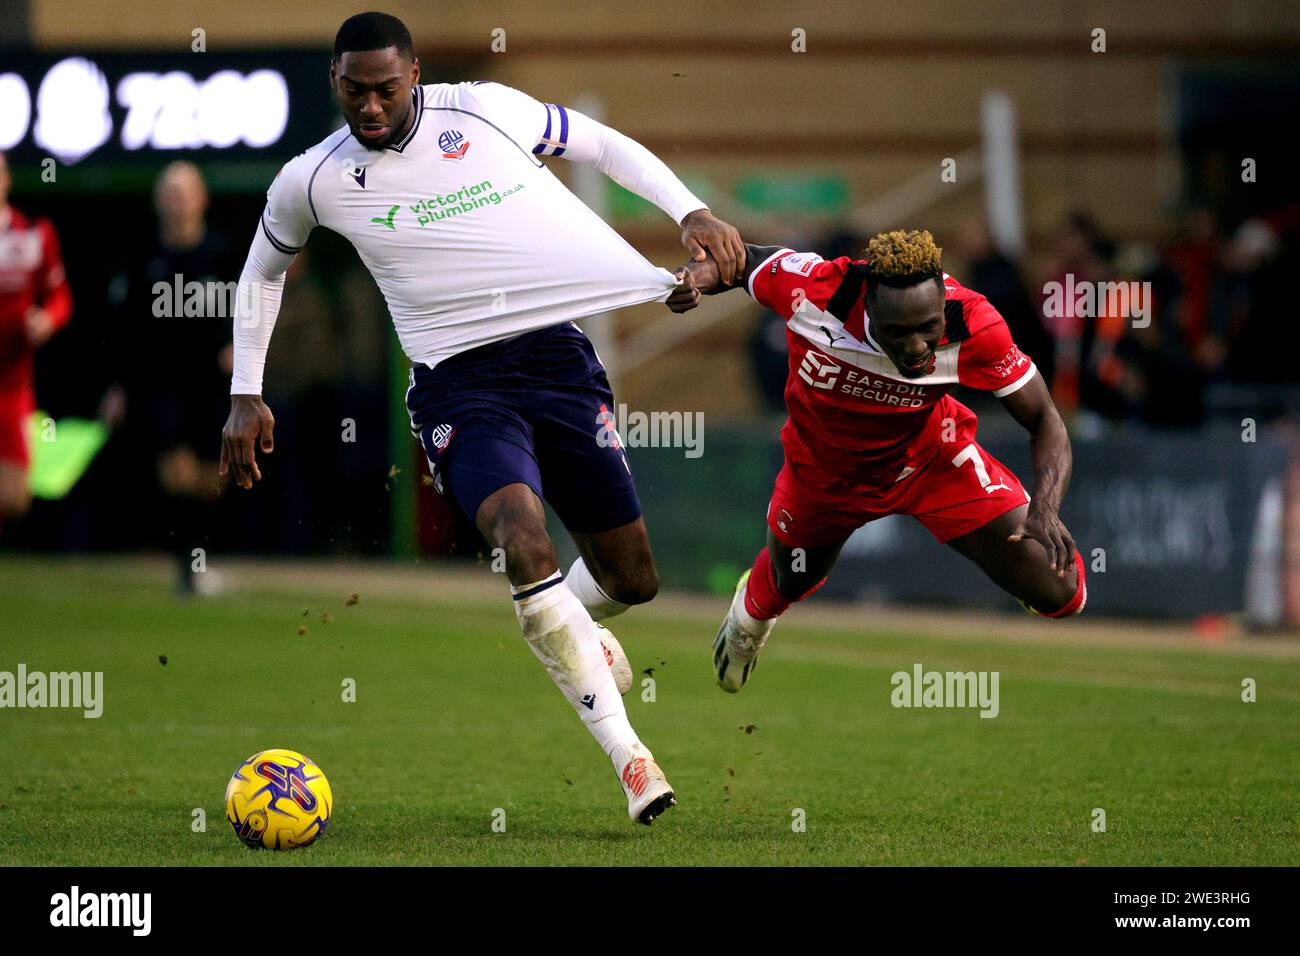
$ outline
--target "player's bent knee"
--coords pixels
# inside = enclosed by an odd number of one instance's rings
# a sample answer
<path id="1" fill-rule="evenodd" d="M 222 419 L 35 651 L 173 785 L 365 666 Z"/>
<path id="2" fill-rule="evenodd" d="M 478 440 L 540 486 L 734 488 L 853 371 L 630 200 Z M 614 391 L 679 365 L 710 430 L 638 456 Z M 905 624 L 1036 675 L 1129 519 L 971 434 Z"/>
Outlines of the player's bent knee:
<path id="1" fill-rule="evenodd" d="M 546 528 L 544 514 L 530 502 L 505 499 L 495 503 L 490 499 L 480 508 L 477 523 L 489 546 L 504 552 L 507 572 L 512 578 L 531 580 L 544 576 L 554 570 L 555 559 L 553 546 Z"/>
<path id="2" fill-rule="evenodd" d="M 479 507 L 474 519 L 480 531 L 492 546 L 506 547 L 507 539 L 545 534 L 545 517 L 539 501 L 535 500 L 530 491 L 522 494 L 514 492 L 514 486 L 509 486 L 489 496 Z"/>
<path id="3" fill-rule="evenodd" d="M 1050 589 L 1052 593 L 1039 596 L 1023 602 L 1039 616 L 1056 619 L 1071 617 L 1081 614 L 1086 604 L 1087 596 L 1086 576 L 1081 563 L 1075 562 L 1076 575 L 1070 575 L 1053 581 L 1061 586 Z"/>
<path id="4" fill-rule="evenodd" d="M 652 566 L 634 575 L 622 576 L 616 578 L 608 583 L 602 582 L 602 588 L 613 601 L 628 605 L 636 605 L 650 602 L 658 593 L 660 584 L 656 570 Z"/>
<path id="5" fill-rule="evenodd" d="M 549 556 L 553 549 L 544 524 L 521 521 L 514 524 L 507 523 L 495 529 L 490 542 L 493 546 L 504 550 L 507 563 L 511 567 L 522 564 L 532 564 Z"/>

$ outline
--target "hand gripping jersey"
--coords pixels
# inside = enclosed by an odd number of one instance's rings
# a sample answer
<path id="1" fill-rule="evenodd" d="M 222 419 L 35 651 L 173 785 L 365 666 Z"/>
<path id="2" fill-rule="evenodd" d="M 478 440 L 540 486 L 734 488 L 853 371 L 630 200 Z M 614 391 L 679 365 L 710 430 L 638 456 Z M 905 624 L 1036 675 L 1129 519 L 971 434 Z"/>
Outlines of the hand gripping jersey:
<path id="1" fill-rule="evenodd" d="M 751 270 L 747 288 L 754 299 L 786 318 L 790 368 L 785 394 L 789 417 L 781 435 L 787 458 L 795 464 L 813 467 L 834 480 L 838 493 L 877 495 L 931 462 L 958 423 L 973 418 L 973 414 L 948 394 L 958 383 L 1003 397 L 1024 386 L 1037 373 L 1034 364 L 1016 346 L 1003 319 L 985 298 L 944 274 L 946 331 L 937 348 L 934 371 L 921 378 L 905 378 L 870 335 L 863 293 L 867 263 L 843 257 L 828 262 L 815 255 L 780 248 Z"/>

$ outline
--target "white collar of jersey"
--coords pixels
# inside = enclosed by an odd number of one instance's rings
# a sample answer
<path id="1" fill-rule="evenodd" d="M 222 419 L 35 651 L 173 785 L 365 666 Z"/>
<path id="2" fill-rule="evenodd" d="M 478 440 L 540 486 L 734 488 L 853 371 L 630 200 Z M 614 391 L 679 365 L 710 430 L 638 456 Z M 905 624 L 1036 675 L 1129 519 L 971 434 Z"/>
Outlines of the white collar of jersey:
<path id="1" fill-rule="evenodd" d="M 413 105 L 415 114 L 410 128 L 399 142 L 389 144 L 384 148 L 401 153 L 413 139 L 419 127 L 424 109 L 424 100 L 423 87 L 417 84 L 412 91 Z"/>
<path id="2" fill-rule="evenodd" d="M 809 340 L 835 350 L 874 353 L 884 356 L 883 350 L 867 334 L 867 342 L 860 341 L 847 330 L 843 322 L 833 314 L 817 306 L 805 297 L 787 323 L 788 327 Z M 819 334 L 828 340 L 821 344 Z M 868 320 L 864 311 L 864 323 Z"/>
<path id="3" fill-rule="evenodd" d="M 787 323 L 787 327 L 807 341 L 811 346 L 851 365 L 898 381 L 923 385 L 939 385 L 957 382 L 957 357 L 960 343 L 950 343 L 935 349 L 936 364 L 935 371 L 921 378 L 911 378 L 904 375 L 867 332 L 864 343 L 848 333 L 840 320 L 805 299 Z M 868 327 L 869 318 L 864 314 L 864 327 Z"/>
<path id="4" fill-rule="evenodd" d="M 871 350 L 882 355 L 886 354 L 881 346 L 875 341 L 870 332 L 870 317 L 866 310 L 864 301 L 863 323 L 864 329 L 864 343 Z"/>

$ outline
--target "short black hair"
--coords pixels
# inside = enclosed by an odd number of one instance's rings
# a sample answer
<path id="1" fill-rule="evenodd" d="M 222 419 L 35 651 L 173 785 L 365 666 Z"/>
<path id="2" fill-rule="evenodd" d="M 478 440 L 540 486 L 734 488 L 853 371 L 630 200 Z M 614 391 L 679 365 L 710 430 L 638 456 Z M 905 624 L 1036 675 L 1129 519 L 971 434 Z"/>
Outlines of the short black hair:
<path id="1" fill-rule="evenodd" d="M 336 35 L 333 55 L 336 60 L 345 52 L 357 52 L 384 49 L 395 46 L 399 55 L 410 60 L 413 54 L 412 40 L 408 29 L 400 19 L 389 14 L 378 12 L 366 12 L 349 17 L 340 27 Z"/>

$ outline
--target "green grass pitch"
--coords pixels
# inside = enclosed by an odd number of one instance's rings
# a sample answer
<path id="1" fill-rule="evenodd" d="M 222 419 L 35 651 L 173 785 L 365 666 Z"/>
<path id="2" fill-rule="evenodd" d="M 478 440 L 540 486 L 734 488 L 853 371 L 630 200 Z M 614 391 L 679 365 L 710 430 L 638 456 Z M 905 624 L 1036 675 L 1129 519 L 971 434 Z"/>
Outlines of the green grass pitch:
<path id="1" fill-rule="evenodd" d="M 336 585 L 308 595 L 262 586 L 215 598 L 176 601 L 163 575 L 144 575 L 130 563 L 0 558 L 0 669 L 104 671 L 105 711 L 97 721 L 68 710 L 0 710 L 0 863 L 12 865 L 766 864 L 1299 865 L 1300 669 L 1294 656 L 1089 645 L 1077 638 L 1012 642 L 973 614 L 969 637 L 912 636 L 875 628 L 867 612 L 846 613 L 840 626 L 801 624 L 799 607 L 783 621 L 745 693 L 726 696 L 710 680 L 709 646 L 724 600 L 707 616 L 678 603 L 637 609 L 612 623 L 638 671 L 654 667 L 655 702 L 628 694 L 629 716 L 676 786 L 681 804 L 647 830 L 627 820 L 625 800 L 604 757 L 523 644 L 504 594 L 496 601 L 441 600 L 435 576 L 426 595 L 367 593 L 351 608 Z M 289 854 L 246 850 L 224 822 L 223 786 L 242 758 L 275 745 L 311 754 L 329 776 L 337 799 L 331 829 L 316 845 Z M 974 710 L 894 709 L 889 676 L 918 662 L 928 669 L 1000 672 L 1000 715 L 982 720 Z M 1240 700 L 1246 676 L 1258 684 L 1258 703 Z M 356 680 L 357 702 L 341 701 L 343 679 Z M 1092 832 L 1093 808 L 1106 810 L 1106 832 Z M 193 809 L 206 811 L 206 832 L 191 830 Z M 505 809 L 506 832 L 492 831 L 494 809 Z M 796 809 L 805 812 L 806 831 L 795 832 Z"/>

